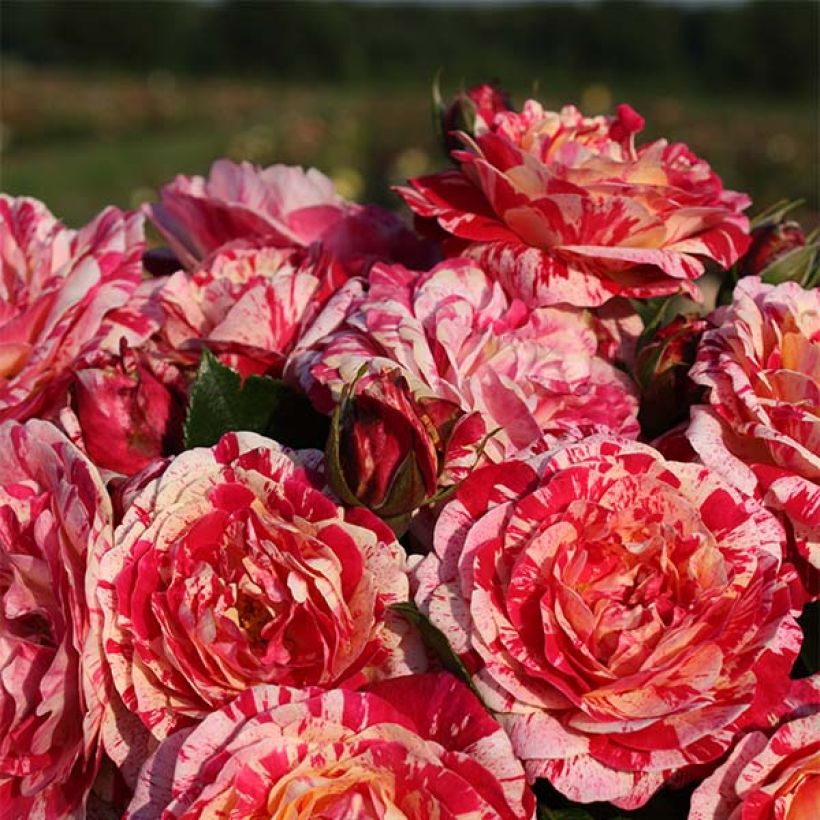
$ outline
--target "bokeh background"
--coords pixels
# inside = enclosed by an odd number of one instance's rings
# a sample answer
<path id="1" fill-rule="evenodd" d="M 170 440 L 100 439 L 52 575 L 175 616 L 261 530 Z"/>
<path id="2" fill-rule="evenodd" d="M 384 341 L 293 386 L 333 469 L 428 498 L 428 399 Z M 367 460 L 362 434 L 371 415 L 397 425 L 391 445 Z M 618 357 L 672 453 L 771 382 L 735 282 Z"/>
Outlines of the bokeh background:
<path id="1" fill-rule="evenodd" d="M 710 161 L 729 187 L 752 193 L 757 211 L 783 197 L 806 200 L 798 216 L 811 226 L 820 224 L 818 164 L 818 2 L 781 0 L 757 2 L 500 2 L 266 2 L 247 0 L 96 0 L 2 0 L 0 7 L 0 189 L 39 197 L 71 226 L 82 224 L 107 203 L 128 207 L 154 198 L 158 187 L 178 173 L 205 173 L 215 157 L 314 165 L 331 175 L 344 196 L 399 207 L 388 186 L 441 166 L 444 161 L 431 122 L 431 86 L 438 72 L 444 92 L 492 78 L 503 83 L 517 104 L 534 94 L 552 107 L 575 101 L 589 115 L 609 111 L 626 100 L 647 117 L 646 136 L 682 140 Z"/>

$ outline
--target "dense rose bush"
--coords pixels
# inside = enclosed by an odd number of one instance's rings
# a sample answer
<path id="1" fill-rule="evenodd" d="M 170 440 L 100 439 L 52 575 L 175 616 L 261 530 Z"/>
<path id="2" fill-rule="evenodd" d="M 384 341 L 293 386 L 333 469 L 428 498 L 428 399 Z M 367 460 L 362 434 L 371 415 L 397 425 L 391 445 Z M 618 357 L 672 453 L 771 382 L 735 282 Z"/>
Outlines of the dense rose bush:
<path id="1" fill-rule="evenodd" d="M 495 461 L 524 448 L 602 425 L 628 436 L 637 436 L 637 400 L 630 379 L 597 354 L 597 338 L 587 318 L 579 311 L 561 308 L 528 309 L 519 301 L 508 299 L 500 287 L 470 260 L 458 259 L 441 263 L 428 272 L 417 273 L 398 266 L 375 266 L 369 277 L 369 291 L 349 303 L 346 313 L 335 312 L 336 329 L 317 319 L 321 332 L 309 328 L 287 365 L 287 372 L 304 386 L 320 408 L 329 409 L 345 384 L 351 382 L 364 366 L 372 374 L 399 366 L 413 389 L 454 403 L 467 413 L 479 412 L 488 432 L 496 431 L 487 445 L 487 452 Z"/>
<path id="2" fill-rule="evenodd" d="M 67 230 L 42 203 L 30 198 L 0 195 L 0 420 L 23 420 L 51 411 L 70 377 L 71 367 L 80 354 L 99 345 L 105 314 L 125 304 L 140 282 L 140 262 L 144 241 L 141 216 L 126 214 L 113 207 L 106 209 L 80 231 Z"/>
<path id="3" fill-rule="evenodd" d="M 435 533 L 435 551 L 418 564 L 416 601 L 471 667 L 478 690 L 506 728 L 530 778 L 544 777 L 573 801 L 608 800 L 625 809 L 640 806 L 670 777 L 719 758 L 744 726 L 767 720 L 780 704 L 801 639 L 793 608 L 794 573 L 783 561 L 785 535 L 779 522 L 754 500 L 745 497 L 705 466 L 668 462 L 649 446 L 599 435 L 559 449 L 535 462 L 515 460 L 476 471 L 442 512 Z"/>
<path id="4" fill-rule="evenodd" d="M 814 615 L 820 590 L 820 309 L 818 236 L 785 219 L 795 205 L 783 202 L 747 221 L 747 196 L 727 190 L 708 164 L 682 144 L 638 141 L 644 119 L 624 104 L 611 116 L 585 117 L 572 105 L 553 113 L 531 99 L 517 112 L 499 86 L 484 84 L 435 103 L 451 169 L 398 188 L 414 213 L 416 234 L 388 210 L 346 201 L 316 169 L 218 160 L 205 176 L 178 176 L 136 215 L 108 207 L 80 231 L 66 229 L 38 200 L 0 195 L 0 818 L 384 818 L 518 820 L 631 810 L 678 819 L 692 794 L 691 820 L 815 820 L 820 792 L 820 699 Z M 143 214 L 171 245 L 145 248 Z M 415 149 L 395 156 L 395 170 L 427 163 Z M 709 316 L 691 312 L 700 295 L 722 306 Z"/>
<path id="5" fill-rule="evenodd" d="M 460 135 L 465 148 L 452 152 L 461 169 L 410 180 L 411 186 L 397 189 L 418 217 L 434 221 L 450 238 L 450 251 L 473 257 L 514 296 L 533 306 L 567 303 L 579 306 L 597 306 L 618 295 L 643 298 L 680 292 L 696 294 L 693 281 L 704 272 L 703 258 L 727 268 L 748 248 L 748 220 L 740 213 L 750 204 L 747 196 L 724 189 L 718 176 L 683 144 L 670 144 L 664 139 L 636 147 L 635 137 L 645 122 L 630 106 L 620 105 L 616 116 L 585 117 L 572 105 L 557 112 L 545 111 L 537 101 L 528 100 L 521 111 L 499 111 L 488 124 L 477 118 L 474 136 Z"/>
<path id="6" fill-rule="evenodd" d="M 94 599 L 94 586 L 86 583 L 86 571 L 112 543 L 111 504 L 97 471 L 81 452 L 49 422 L 31 420 L 25 424 L 10 421 L 0 425 L 0 686 L 0 811 L 4 817 L 80 818 L 100 761 L 99 733 L 108 688 L 102 666 L 101 616 Z"/>
<path id="7" fill-rule="evenodd" d="M 718 326 L 704 334 L 690 378 L 709 389 L 708 405 L 694 408 L 688 436 L 693 447 L 703 461 L 748 494 L 757 494 L 767 506 L 782 512 L 791 523 L 798 552 L 816 572 L 820 569 L 820 290 L 805 290 L 792 281 L 776 286 L 763 284 L 756 276 L 742 279 L 735 290 L 733 303 L 714 317 Z"/>
<path id="8" fill-rule="evenodd" d="M 192 274 L 180 271 L 169 278 L 157 295 L 165 316 L 160 336 L 170 355 L 181 363 L 196 366 L 204 344 L 224 362 L 246 375 L 257 373 L 280 375 L 286 357 L 307 325 L 322 306 L 347 281 L 347 276 L 335 260 L 316 252 L 280 248 L 239 241 L 221 250 L 208 259 Z"/>
<path id="9" fill-rule="evenodd" d="M 160 190 L 160 202 L 146 207 L 146 211 L 184 267 L 193 270 L 205 259 L 226 244 L 238 239 L 261 240 L 281 248 L 304 248 L 317 241 L 353 271 L 358 272 L 375 260 L 398 261 L 408 264 L 424 264 L 431 253 L 394 214 L 372 205 L 365 206 L 345 201 L 335 190 L 332 180 L 317 170 L 276 164 L 262 170 L 246 161 L 239 164 L 223 159 L 214 163 L 208 178 L 179 176 Z"/>
<path id="10" fill-rule="evenodd" d="M 131 820 L 213 816 L 251 817 L 406 818 L 413 820 L 436 817 L 470 820 L 523 820 L 534 816 L 534 801 L 504 733 L 465 686 L 448 675 L 423 675 L 394 679 L 360 692 L 263 686 L 249 690 L 191 731 L 184 730 L 166 740 L 145 765 L 127 817 Z"/>
<path id="11" fill-rule="evenodd" d="M 726 761 L 696 789 L 692 797 L 690 820 L 815 820 L 820 803 L 820 674 L 810 679 L 794 681 L 787 703 L 788 712 L 770 738 L 763 732 L 755 731 L 741 738 Z"/>
<path id="12" fill-rule="evenodd" d="M 404 556 L 390 529 L 367 511 L 342 509 L 319 490 L 318 451 L 289 451 L 274 442 L 251 433 L 229 433 L 215 447 L 190 450 L 176 458 L 133 499 L 115 533 L 115 544 L 101 560 L 98 595 L 104 612 L 105 647 L 114 682 L 126 708 L 137 714 L 157 739 L 201 719 L 250 686 L 263 682 L 299 686 L 355 686 L 380 676 L 405 672 L 423 663 L 423 655 L 406 634 L 405 623 L 388 611 L 389 604 L 407 600 L 409 592 Z"/>

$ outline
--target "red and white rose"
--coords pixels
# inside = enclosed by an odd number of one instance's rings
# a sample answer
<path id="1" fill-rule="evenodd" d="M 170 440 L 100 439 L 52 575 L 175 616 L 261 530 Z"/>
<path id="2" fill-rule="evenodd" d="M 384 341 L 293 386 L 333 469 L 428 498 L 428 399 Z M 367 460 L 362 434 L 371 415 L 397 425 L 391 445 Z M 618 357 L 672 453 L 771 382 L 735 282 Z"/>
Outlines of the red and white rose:
<path id="1" fill-rule="evenodd" d="M 733 304 L 716 314 L 717 327 L 704 334 L 690 376 L 695 382 L 709 388 L 708 405 L 693 408 L 688 438 L 701 460 L 743 491 L 761 498 L 765 505 L 783 514 L 792 525 L 797 551 L 816 573 L 820 570 L 820 290 L 806 290 L 791 281 L 777 286 L 763 284 L 757 277 L 743 278 L 735 289 Z"/>
<path id="2" fill-rule="evenodd" d="M 59 415 L 61 426 L 101 470 L 130 476 L 144 468 L 154 460 L 178 452 L 183 445 L 183 425 L 187 400 L 187 381 L 184 374 L 168 360 L 144 349 L 131 349 L 124 343 L 119 354 L 110 354 L 102 351 L 79 362 L 75 368 L 69 390 L 69 404 Z"/>
<path id="3" fill-rule="evenodd" d="M 357 691 L 262 686 L 250 689 L 194 729 L 181 731 L 167 739 L 146 763 L 126 818 L 130 820 L 216 816 L 288 818 L 406 818 L 414 820 L 436 817 L 469 820 L 525 820 L 534 816 L 534 800 L 505 734 L 466 687 L 448 674 L 401 677 Z"/>
<path id="4" fill-rule="evenodd" d="M 319 317 L 320 332 L 310 327 L 286 366 L 287 374 L 298 380 L 322 409 L 329 410 L 346 384 L 356 379 L 363 367 L 371 374 L 399 368 L 414 391 L 451 402 L 467 413 L 479 412 L 488 431 L 496 431 L 485 448 L 492 460 L 499 460 L 525 447 L 540 446 L 602 425 L 627 436 L 638 436 L 636 394 L 629 378 L 596 353 L 598 343 L 590 321 L 582 312 L 567 308 L 528 309 L 518 300 L 511 300 L 473 261 L 454 258 L 420 274 L 398 266 L 375 265 L 370 274 L 368 291 L 333 316 L 337 326 L 330 327 Z"/>
<path id="5" fill-rule="evenodd" d="M 637 808 L 674 775 L 721 757 L 742 728 L 778 710 L 801 639 L 793 608 L 794 573 L 783 561 L 785 535 L 781 524 L 757 502 L 744 496 L 706 467 L 666 461 L 649 446 L 600 435 L 557 450 L 536 462 L 515 460 L 476 471 L 440 514 L 432 553 L 418 565 L 416 601 L 474 671 L 478 689 L 507 730 L 530 778 L 544 777 L 573 801 L 607 800 L 622 808 Z"/>
<path id="6" fill-rule="evenodd" d="M 486 435 L 486 427 L 478 413 L 466 414 L 454 403 L 434 397 L 415 397 L 398 367 L 395 371 L 386 370 L 376 375 L 364 385 L 357 381 L 349 397 L 345 397 L 332 427 L 328 443 L 329 482 L 336 495 L 345 503 L 367 507 L 398 531 L 404 528 L 413 513 L 436 495 L 439 486 L 447 487 L 463 479 L 475 465 L 478 449 Z"/>
<path id="7" fill-rule="evenodd" d="M 5 817 L 84 818 L 84 807 L 101 760 L 100 727 L 108 700 L 101 645 L 101 616 L 87 572 L 112 545 L 111 503 L 97 470 L 79 450 L 49 422 L 32 419 L 25 424 L 10 421 L 0 425 L 0 808 Z"/>
<path id="8" fill-rule="evenodd" d="M 387 607 L 408 599 L 409 587 L 404 556 L 390 529 L 365 509 L 344 510 L 320 491 L 319 452 L 292 452 L 254 433 L 229 433 L 215 447 L 190 450 L 177 457 L 134 498 L 115 534 L 115 544 L 101 559 L 98 593 L 104 614 L 105 651 L 117 689 L 124 703 L 159 740 L 178 728 L 197 722 L 252 685 L 270 683 L 296 686 L 353 687 L 381 677 L 424 668 L 423 650 L 407 634 L 406 624 Z M 122 738 L 119 750 L 109 750 L 113 758 L 127 751 L 129 738 Z"/>
<path id="9" fill-rule="evenodd" d="M 820 674 L 808 679 L 794 681 L 787 702 L 788 712 L 769 738 L 765 732 L 755 731 L 740 739 L 727 760 L 694 791 L 688 820 L 815 820 L 820 806 Z"/>
<path id="10" fill-rule="evenodd" d="M 351 271 L 360 272 L 375 260 L 400 261 L 409 264 L 422 264 L 431 253 L 394 214 L 372 205 L 364 206 L 344 200 L 335 190 L 332 180 L 317 170 L 277 164 L 263 169 L 246 162 L 238 164 L 224 159 L 214 163 L 208 177 L 179 175 L 160 191 L 160 202 L 146 207 L 146 211 L 184 267 L 193 270 L 208 257 L 235 239 L 260 240 L 279 248 L 305 248 L 318 241 Z"/>
<path id="11" fill-rule="evenodd" d="M 169 348 L 168 355 L 183 364 L 196 366 L 204 345 L 244 376 L 255 373 L 281 374 L 285 358 L 294 346 L 304 329 L 327 301 L 349 278 L 339 264 L 325 254 L 297 249 L 282 249 L 267 245 L 238 241 L 222 249 L 204 262 L 192 275 L 180 270 L 166 281 L 157 295 L 165 317 L 159 336 L 161 345 Z"/>
<path id="12" fill-rule="evenodd" d="M 106 314 L 125 304 L 140 282 L 143 241 L 142 217 L 109 207 L 79 231 L 67 230 L 42 203 L 30 198 L 0 195 L 0 420 L 20 420 L 48 414 L 55 409 L 70 377 L 72 366 L 81 354 L 97 349 L 104 335 L 103 325 Z"/>
<path id="13" fill-rule="evenodd" d="M 451 253 L 472 256 L 515 297 L 534 307 L 564 303 L 580 306 L 599 306 L 615 296 L 646 298 L 681 292 L 696 295 L 693 281 L 704 272 L 703 258 L 727 268 L 748 248 L 748 220 L 741 213 L 751 203 L 747 196 L 724 189 L 718 176 L 683 144 L 669 144 L 665 139 L 637 146 L 635 140 L 645 121 L 627 105 L 619 106 L 616 117 L 585 117 L 572 105 L 558 112 L 546 111 L 537 101 L 528 100 L 521 111 L 499 111 L 488 124 L 478 117 L 474 136 L 459 134 L 465 148 L 452 153 L 461 168 L 411 180 L 410 186 L 397 189 L 417 216 L 434 221 L 447 236 Z"/>

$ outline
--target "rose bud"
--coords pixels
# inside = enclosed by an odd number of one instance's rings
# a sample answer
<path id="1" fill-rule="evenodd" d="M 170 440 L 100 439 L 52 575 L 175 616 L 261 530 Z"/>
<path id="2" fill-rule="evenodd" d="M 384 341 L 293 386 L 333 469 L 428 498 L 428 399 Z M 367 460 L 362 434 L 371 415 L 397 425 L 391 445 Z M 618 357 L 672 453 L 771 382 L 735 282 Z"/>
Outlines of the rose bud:
<path id="1" fill-rule="evenodd" d="M 689 406 L 695 402 L 700 391 L 688 376 L 688 371 L 694 362 L 699 339 L 707 327 L 707 321 L 692 315 L 678 315 L 670 322 L 658 330 L 648 342 L 640 348 L 636 359 L 635 374 L 642 391 L 639 419 L 644 435 L 651 439 L 672 428 L 679 422 L 688 418 Z"/>
<path id="2" fill-rule="evenodd" d="M 477 128 L 487 128 L 492 122 L 496 113 L 510 110 L 511 102 L 509 95 L 494 83 L 485 83 L 470 88 L 455 95 L 446 106 L 440 104 L 440 128 L 446 154 L 461 147 L 461 142 L 450 134 L 453 132 L 462 131 L 472 135 Z"/>
<path id="3" fill-rule="evenodd" d="M 461 419 L 468 420 L 454 403 L 431 397 L 414 397 L 405 378 L 397 370 L 383 371 L 364 385 L 354 385 L 343 397 L 334 417 L 327 451 L 331 487 L 345 503 L 368 507 L 396 530 L 403 531 L 412 513 L 435 495 L 447 448 L 455 427 Z"/>
<path id="4" fill-rule="evenodd" d="M 766 223 L 757 227 L 752 231 L 750 248 L 738 264 L 740 276 L 755 275 L 761 275 L 778 260 L 796 249 L 806 246 L 806 237 L 801 227 L 797 222 L 789 220 L 775 223 Z"/>
<path id="5" fill-rule="evenodd" d="M 185 381 L 180 372 L 167 362 L 152 359 L 144 351 L 136 351 L 123 345 L 119 357 L 103 357 L 76 372 L 72 389 L 72 405 L 80 427 L 84 449 L 97 466 L 131 476 L 155 459 L 178 451 L 181 447 L 186 398 Z"/>

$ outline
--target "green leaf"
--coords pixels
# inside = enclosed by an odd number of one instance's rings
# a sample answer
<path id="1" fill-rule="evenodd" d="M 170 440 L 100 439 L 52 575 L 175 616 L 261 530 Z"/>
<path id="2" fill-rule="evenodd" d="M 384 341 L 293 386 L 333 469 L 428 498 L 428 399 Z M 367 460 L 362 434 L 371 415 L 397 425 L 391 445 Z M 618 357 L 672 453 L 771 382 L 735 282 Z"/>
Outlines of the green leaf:
<path id="1" fill-rule="evenodd" d="M 649 342 L 654 335 L 666 322 L 671 307 L 676 301 L 678 297 L 674 295 L 644 300 L 633 299 L 629 301 L 645 325 L 637 343 L 637 351 L 640 351 L 643 346 Z"/>
<path id="2" fill-rule="evenodd" d="M 340 399 L 335 408 L 331 417 L 325 450 L 325 457 L 329 484 L 340 500 L 349 506 L 363 506 L 348 484 L 341 463 L 341 432 L 342 422 L 349 410 L 350 405 L 356 386 L 367 370 L 367 364 L 363 364 L 360 368 L 352 381 L 344 385 Z"/>
<path id="3" fill-rule="evenodd" d="M 782 199 L 752 218 L 750 222 L 750 227 L 754 229 L 766 224 L 775 224 L 783 220 L 786 214 L 805 203 L 803 199 L 790 201 L 786 199 Z"/>
<path id="4" fill-rule="evenodd" d="M 204 349 L 195 382 L 191 392 L 184 432 L 185 447 L 214 446 L 226 432 L 247 431 L 268 436 L 287 446 L 297 448 L 315 446 L 323 447 L 328 421 L 313 410 L 307 398 L 282 381 L 267 377 L 251 376 L 242 381 L 240 374 L 220 363 L 210 351 Z"/>
<path id="5" fill-rule="evenodd" d="M 458 656 L 451 647 L 444 633 L 435 626 L 417 607 L 413 601 L 395 604 L 390 607 L 403 617 L 418 630 L 427 648 L 439 659 L 443 668 L 463 681 L 480 701 L 487 707 L 473 682 L 470 674 Z"/>
<path id="6" fill-rule="evenodd" d="M 794 281 L 806 288 L 811 287 L 816 276 L 819 265 L 817 259 L 818 249 L 817 245 L 808 244 L 794 249 L 777 259 L 762 272 L 761 278 L 764 282 L 777 285 L 786 281 Z"/>

